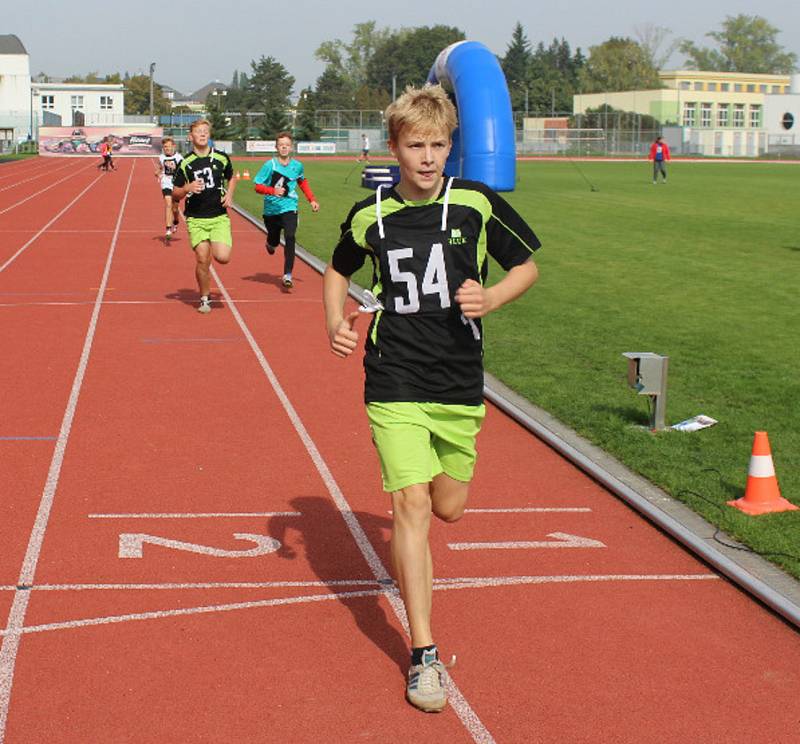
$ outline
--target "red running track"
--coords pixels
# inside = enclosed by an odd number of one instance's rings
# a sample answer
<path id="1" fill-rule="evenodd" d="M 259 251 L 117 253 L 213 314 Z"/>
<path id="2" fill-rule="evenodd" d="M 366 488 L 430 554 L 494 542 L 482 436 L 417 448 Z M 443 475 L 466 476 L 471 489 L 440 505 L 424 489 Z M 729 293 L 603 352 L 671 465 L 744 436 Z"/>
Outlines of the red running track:
<path id="1" fill-rule="evenodd" d="M 390 517 L 361 404 L 361 364 L 338 360 L 326 350 L 318 274 L 300 264 L 292 293 L 280 287 L 281 258 L 266 256 L 260 231 L 236 217 L 233 262 L 218 271 L 215 310 L 207 317 L 196 313 L 192 258 L 183 231 L 169 248 L 161 240 L 161 199 L 148 162 L 122 160 L 117 173 L 103 174 L 72 161 L 45 197 L 27 200 L 39 162 L 16 169 L 19 186 L 0 193 L 0 329 L 3 347 L 0 484 L 0 742 L 405 742 L 793 742 L 800 720 L 800 645 L 795 631 L 722 579 L 501 413 L 491 408 L 479 442 L 480 460 L 468 515 L 456 525 L 434 525 L 431 539 L 436 573 L 435 634 L 446 656 L 456 653 L 451 707 L 439 716 L 420 714 L 402 700 L 408 646 L 387 576 Z"/>

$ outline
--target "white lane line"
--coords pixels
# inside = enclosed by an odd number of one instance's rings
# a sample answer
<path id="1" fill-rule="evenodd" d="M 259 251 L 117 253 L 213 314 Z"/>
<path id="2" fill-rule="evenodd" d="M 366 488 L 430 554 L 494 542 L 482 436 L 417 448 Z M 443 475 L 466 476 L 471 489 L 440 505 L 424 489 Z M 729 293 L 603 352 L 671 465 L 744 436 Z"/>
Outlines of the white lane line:
<path id="1" fill-rule="evenodd" d="M 99 174 L 95 179 L 88 184 L 74 199 L 55 216 L 7 260 L 0 267 L 0 274 L 20 255 L 35 241 L 56 221 L 64 214 L 91 188 L 103 177 Z M 21 303 L 24 304 L 38 304 L 36 303 Z M 69 304 L 67 303 L 57 303 L 60 304 Z"/>
<path id="2" fill-rule="evenodd" d="M 65 181 L 88 169 L 89 168 L 83 168 L 60 179 L 52 183 L 46 187 L 0 211 L 0 215 L 4 214 L 9 211 L 25 203 Z M 103 176 L 98 176 L 99 178 Z"/>
<path id="3" fill-rule="evenodd" d="M 362 597 L 376 597 L 382 595 L 399 599 L 396 587 L 392 585 L 374 589 L 343 592 L 337 592 L 212 605 L 90 618 L 16 628 L 0 632 L 7 637 L 18 637 L 26 634 L 65 630 L 136 621 L 161 619 L 182 616 L 235 611 L 240 610 L 328 601 Z M 532 576 L 462 579 L 450 579 L 434 582 L 434 590 L 439 591 L 520 585 L 540 585 L 570 583 L 650 582 L 669 581 L 698 581 L 719 580 L 718 576 L 711 574 L 662 574 L 658 575 L 610 575 Z"/>
<path id="4" fill-rule="evenodd" d="M 354 540 L 376 579 L 380 582 L 390 581 L 391 577 L 378 556 L 318 449 L 308 432 L 226 289 L 220 280 L 216 271 L 212 266 L 211 271 L 213 279 L 227 302 L 230 310 L 248 341 L 254 353 L 326 486 L 337 508 L 340 512 Z M 477 744 L 494 744 L 494 738 L 476 715 L 451 677 L 446 674 L 446 686 L 450 699 L 451 706 Z M 408 622 L 402 601 L 396 593 L 386 594 L 395 615 L 408 634 Z"/>
<path id="5" fill-rule="evenodd" d="M 217 582 L 161 583 L 61 584 L 43 584 L 32 587 L 30 591 L 80 591 L 129 590 L 133 591 L 219 589 L 257 589 L 349 586 L 394 586 L 394 583 L 378 582 L 373 579 L 334 579 L 325 581 Z M 649 581 L 691 581 L 720 580 L 717 574 L 634 574 L 576 575 L 488 577 L 455 577 L 434 579 L 434 587 L 438 590 L 449 588 L 474 588 L 559 583 L 581 583 Z M 17 586 L 0 586 L 0 591 L 15 591 Z"/>
<path id="6" fill-rule="evenodd" d="M 547 533 L 547 537 L 552 537 L 553 541 L 519 541 L 497 542 L 474 542 L 448 543 L 449 548 L 456 551 L 477 550 L 538 549 L 573 548 L 606 548 L 605 544 L 597 540 L 559 532 Z"/>
<path id="7" fill-rule="evenodd" d="M 91 519 L 188 519 L 211 518 L 256 517 L 299 517 L 302 513 L 294 511 L 278 511 L 274 512 L 232 512 L 210 513 L 98 513 L 86 515 Z"/>
<path id="8" fill-rule="evenodd" d="M 66 168 L 71 166 L 71 163 L 66 165 L 49 171 L 45 169 L 33 176 L 24 180 L 16 182 L 0 188 L 0 192 L 2 192 L 19 186 L 42 177 L 44 175 L 50 176 L 54 173 L 64 170 Z"/>
<path id="9" fill-rule="evenodd" d="M 119 227 L 122 221 L 136 165 L 135 161 L 130 173 L 117 220 L 117 228 L 111 242 L 103 275 L 84 343 L 82 352 L 67 404 L 34 524 L 29 541 L 18 581 L 20 587 L 32 586 L 57 487 L 69 437 L 98 322 L 103 297 L 116 247 Z M 18 641 L 13 641 L 13 635 L 23 627 L 30 592 L 20 588 L 15 594 L 7 625 L 6 635 L 0 648 L 0 744 L 4 741 L 5 733 L 18 646 Z"/>

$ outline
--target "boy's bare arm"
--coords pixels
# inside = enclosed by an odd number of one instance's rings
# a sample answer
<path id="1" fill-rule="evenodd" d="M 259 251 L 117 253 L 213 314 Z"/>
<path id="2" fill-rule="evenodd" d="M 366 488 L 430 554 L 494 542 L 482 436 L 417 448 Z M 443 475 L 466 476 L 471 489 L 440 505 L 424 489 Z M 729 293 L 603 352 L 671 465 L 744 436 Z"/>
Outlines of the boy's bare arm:
<path id="1" fill-rule="evenodd" d="M 464 316 L 468 318 L 480 318 L 512 301 L 524 293 L 538 279 L 538 270 L 534 262 L 530 259 L 524 263 L 513 267 L 503 278 L 500 282 L 488 288 L 471 279 L 466 280 L 456 292 L 455 298 L 459 305 Z"/>
<path id="2" fill-rule="evenodd" d="M 325 272 L 323 280 L 323 298 L 326 320 L 326 326 L 332 353 L 344 358 L 353 353 L 358 344 L 358 333 L 352 328 L 359 314 L 356 310 L 345 317 L 344 312 L 345 304 L 348 294 L 349 278 L 340 274 L 329 265 Z"/>
<path id="3" fill-rule="evenodd" d="M 238 180 L 239 179 L 235 176 L 228 181 L 227 189 L 225 194 L 222 199 L 223 206 L 227 208 L 230 207 L 233 202 L 233 198 Z"/>

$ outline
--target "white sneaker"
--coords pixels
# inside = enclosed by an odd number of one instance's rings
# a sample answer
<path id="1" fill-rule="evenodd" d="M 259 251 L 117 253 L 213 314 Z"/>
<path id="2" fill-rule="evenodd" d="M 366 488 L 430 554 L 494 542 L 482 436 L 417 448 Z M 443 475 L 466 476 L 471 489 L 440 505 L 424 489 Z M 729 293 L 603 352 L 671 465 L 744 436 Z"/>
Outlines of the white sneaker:
<path id="1" fill-rule="evenodd" d="M 206 314 L 211 312 L 211 300 L 206 296 L 202 296 L 197 311 L 200 313 Z"/>
<path id="2" fill-rule="evenodd" d="M 438 659 L 435 651 L 426 651 L 423 655 L 423 663 L 411 666 L 408 672 L 408 678 L 406 692 L 406 698 L 410 704 L 425 712 L 441 712 L 447 704 L 446 692 L 444 686 L 445 667 Z"/>
<path id="3" fill-rule="evenodd" d="M 287 288 L 292 288 L 293 286 L 293 282 L 291 274 L 284 274 L 282 280 L 283 286 Z"/>

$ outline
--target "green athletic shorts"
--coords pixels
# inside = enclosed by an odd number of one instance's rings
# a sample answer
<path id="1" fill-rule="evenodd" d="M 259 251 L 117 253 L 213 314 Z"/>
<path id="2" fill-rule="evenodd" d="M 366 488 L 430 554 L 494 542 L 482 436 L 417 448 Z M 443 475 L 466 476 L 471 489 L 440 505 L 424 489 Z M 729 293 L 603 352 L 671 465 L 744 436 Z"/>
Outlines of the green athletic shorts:
<path id="1" fill-rule="evenodd" d="M 477 456 L 475 441 L 485 415 L 485 406 L 455 405 L 434 403 L 391 402 L 387 403 L 368 403 L 366 408 L 374 442 L 379 455 L 384 489 L 390 493 L 414 484 L 430 482 L 436 475 L 443 472 L 454 479 L 464 482 L 471 481 Z"/>
<path id="2" fill-rule="evenodd" d="M 186 222 L 192 249 L 202 242 L 206 241 L 222 243 L 232 247 L 232 238 L 230 217 L 226 214 L 210 218 L 188 217 Z"/>

